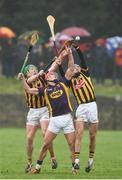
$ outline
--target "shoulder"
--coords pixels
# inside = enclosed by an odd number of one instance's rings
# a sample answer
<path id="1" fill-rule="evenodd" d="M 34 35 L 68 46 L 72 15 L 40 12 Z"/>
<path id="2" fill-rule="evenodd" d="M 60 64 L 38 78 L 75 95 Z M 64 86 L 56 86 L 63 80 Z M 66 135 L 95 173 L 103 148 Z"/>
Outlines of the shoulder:
<path id="1" fill-rule="evenodd" d="M 85 74 L 84 75 L 89 77 L 90 76 L 88 67 L 87 69 L 81 68 L 81 73 Z"/>

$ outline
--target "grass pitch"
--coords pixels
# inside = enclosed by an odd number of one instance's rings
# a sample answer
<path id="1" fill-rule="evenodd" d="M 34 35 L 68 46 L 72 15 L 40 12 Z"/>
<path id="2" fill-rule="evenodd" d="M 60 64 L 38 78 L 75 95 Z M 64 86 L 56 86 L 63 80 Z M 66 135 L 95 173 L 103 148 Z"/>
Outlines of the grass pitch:
<path id="1" fill-rule="evenodd" d="M 80 160 L 81 164 L 79 174 L 77 175 L 72 175 L 71 170 L 71 166 L 69 150 L 64 137 L 61 132 L 57 137 L 54 142 L 54 146 L 57 159 L 58 163 L 58 167 L 55 171 L 51 169 L 49 153 L 44 162 L 41 173 L 36 175 L 29 175 L 24 173 L 24 170 L 26 161 L 25 138 L 25 129 L 0 129 L 0 179 L 57 179 L 118 179 L 122 179 L 122 131 L 98 131 L 97 138 L 97 144 L 94 164 L 93 169 L 90 173 L 86 173 L 84 170 L 87 161 L 88 151 L 88 131 L 84 131 L 84 136 L 82 144 L 82 148 L 80 156 Z M 34 166 L 37 159 L 39 151 L 40 146 L 42 143 L 42 138 L 40 135 L 40 131 L 38 130 L 34 143 L 35 145 L 33 160 Z"/>

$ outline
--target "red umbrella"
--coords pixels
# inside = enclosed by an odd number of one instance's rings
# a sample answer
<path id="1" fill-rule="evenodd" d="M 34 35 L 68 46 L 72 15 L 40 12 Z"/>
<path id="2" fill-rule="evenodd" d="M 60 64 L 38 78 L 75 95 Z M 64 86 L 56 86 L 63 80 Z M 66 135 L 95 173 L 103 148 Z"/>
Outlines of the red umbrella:
<path id="1" fill-rule="evenodd" d="M 0 27 L 0 38 L 12 38 L 16 37 L 16 35 L 10 28 L 6 27 Z"/>
<path id="2" fill-rule="evenodd" d="M 81 27 L 70 27 L 68 28 L 67 28 L 61 31 L 61 34 L 64 35 L 72 36 L 73 37 L 77 36 L 84 37 L 88 37 L 92 35 L 85 29 Z"/>

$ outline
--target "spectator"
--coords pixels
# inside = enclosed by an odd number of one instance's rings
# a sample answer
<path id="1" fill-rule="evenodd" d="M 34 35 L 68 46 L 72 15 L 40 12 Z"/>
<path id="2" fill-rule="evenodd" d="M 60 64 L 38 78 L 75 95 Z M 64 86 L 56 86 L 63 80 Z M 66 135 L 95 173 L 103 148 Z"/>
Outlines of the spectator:
<path id="1" fill-rule="evenodd" d="M 95 76 L 97 83 L 103 84 L 104 83 L 106 71 L 105 72 L 107 59 L 108 58 L 107 51 L 105 44 L 105 43 L 102 42 L 104 41 L 98 40 L 97 39 L 96 44 L 94 48 L 94 52 L 95 68 Z"/>
<path id="2" fill-rule="evenodd" d="M 115 78 L 119 80 L 119 84 L 122 85 L 122 43 L 120 44 L 119 45 L 115 52 Z"/>

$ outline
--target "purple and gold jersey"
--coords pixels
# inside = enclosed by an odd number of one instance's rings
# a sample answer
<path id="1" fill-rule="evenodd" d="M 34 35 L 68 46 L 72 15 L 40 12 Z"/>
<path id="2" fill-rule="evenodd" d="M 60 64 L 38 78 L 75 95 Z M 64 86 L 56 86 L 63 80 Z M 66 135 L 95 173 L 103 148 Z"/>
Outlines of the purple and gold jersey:
<path id="1" fill-rule="evenodd" d="M 48 85 L 48 87 L 44 89 L 45 88 L 41 88 L 39 91 L 39 95 L 40 94 L 44 93 L 47 105 L 49 112 L 50 117 L 52 117 L 66 114 L 72 111 L 72 108 L 69 96 L 68 87 L 68 82 L 66 79 L 63 81 L 58 81 L 55 86 Z"/>
<path id="2" fill-rule="evenodd" d="M 91 79 L 89 75 L 88 69 L 86 70 L 81 70 L 81 71 L 77 77 L 73 77 L 71 83 L 71 85 L 72 91 L 76 99 L 78 105 L 85 103 L 87 103 L 91 102 L 96 101 L 94 90 L 94 89 Z"/>
<path id="3" fill-rule="evenodd" d="M 25 93 L 27 105 L 29 108 L 40 108 L 46 106 L 46 101 L 44 97 L 44 95 L 38 96 L 40 95 L 33 95 L 26 92 Z M 39 88 L 47 86 L 46 85 L 46 83 L 43 78 L 41 78 L 41 77 L 36 80 L 36 81 L 29 85 L 31 88 Z"/>

